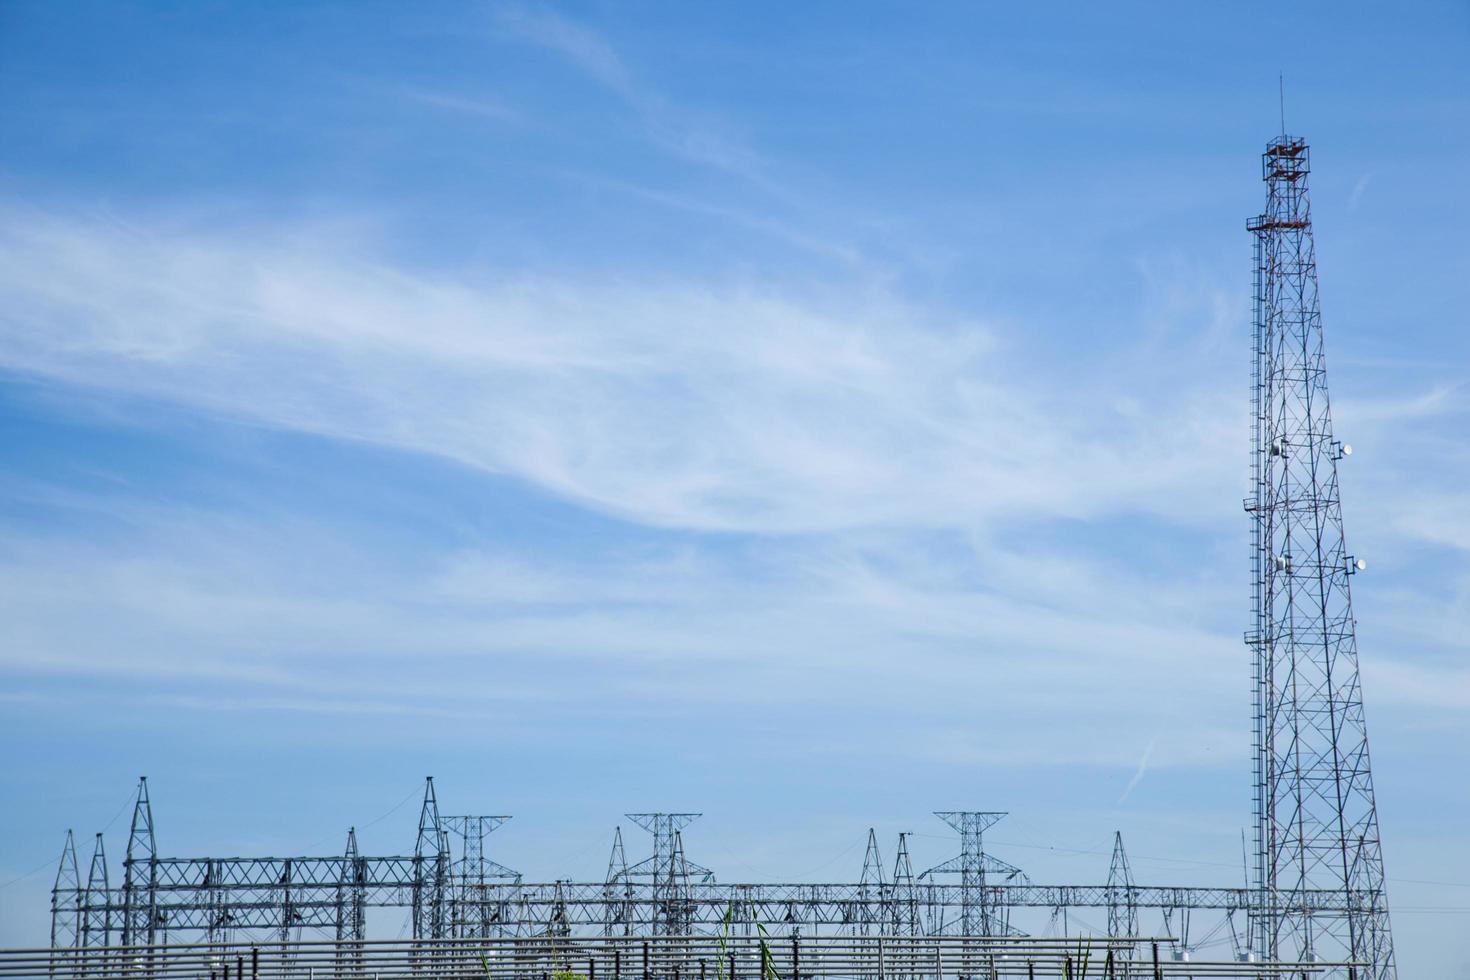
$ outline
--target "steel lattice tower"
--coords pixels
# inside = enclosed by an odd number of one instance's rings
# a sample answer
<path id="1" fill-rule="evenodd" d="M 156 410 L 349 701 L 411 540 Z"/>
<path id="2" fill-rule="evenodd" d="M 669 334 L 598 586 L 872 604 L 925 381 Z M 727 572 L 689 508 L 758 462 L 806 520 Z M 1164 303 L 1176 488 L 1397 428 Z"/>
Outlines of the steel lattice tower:
<path id="1" fill-rule="evenodd" d="M 512 818 L 507 815 L 441 815 L 440 822 L 446 832 L 461 841 L 460 858 L 452 861 L 450 875 L 452 903 L 447 923 L 450 936 L 456 938 L 484 938 L 500 934 L 499 923 L 500 911 L 486 900 L 487 886 L 494 879 L 520 881 L 519 873 L 489 858 L 485 853 L 485 839 L 492 832 Z"/>
<path id="2" fill-rule="evenodd" d="M 713 881 L 713 874 L 709 869 L 689 861 L 684 854 L 681 830 L 703 814 L 697 813 L 630 813 L 625 816 L 654 836 L 654 854 L 626 870 L 624 876 L 647 876 L 652 884 L 655 906 L 654 935 L 681 935 L 687 932 L 690 924 L 690 881 L 694 876 L 706 882 Z"/>
<path id="3" fill-rule="evenodd" d="M 1108 880 L 1109 901 L 1108 912 L 1108 936 L 1114 938 L 1130 938 L 1139 935 L 1138 914 L 1135 884 L 1120 832 L 1116 832 Z"/>
<path id="4" fill-rule="evenodd" d="M 123 945 L 153 945 L 157 940 L 160 921 L 157 908 L 157 859 L 151 803 L 145 777 L 140 777 L 124 864 L 122 939 Z"/>
<path id="5" fill-rule="evenodd" d="M 1254 625 L 1246 639 L 1254 652 L 1256 880 L 1256 942 L 1262 959 L 1295 961 L 1351 959 L 1371 963 L 1373 980 L 1392 980 L 1395 974 L 1348 577 L 1360 567 L 1345 550 L 1337 464 L 1349 450 L 1333 438 L 1308 191 L 1309 153 L 1305 140 L 1284 135 L 1269 143 L 1262 160 L 1268 195 L 1265 213 L 1247 223 L 1255 242 L 1253 497 L 1246 502 L 1253 519 Z M 1300 896 L 1313 889 L 1341 892 L 1348 900 L 1340 913 L 1306 909 Z"/>
<path id="6" fill-rule="evenodd" d="M 80 945 L 84 947 L 107 946 L 111 944 L 111 918 L 105 905 L 111 892 L 109 874 L 102 833 L 97 832 L 86 889 L 83 895 L 85 906 L 81 914 L 81 938 Z M 98 909 L 98 904 L 103 904 L 104 908 Z"/>
<path id="7" fill-rule="evenodd" d="M 51 945 L 52 949 L 81 946 L 80 911 L 81 886 L 73 833 L 68 829 L 52 893 L 52 912 Z"/>
<path id="8" fill-rule="evenodd" d="M 859 900 L 856 906 L 854 934 L 866 936 L 876 931 L 881 934 L 886 924 L 884 906 L 888 899 L 888 891 L 884 877 L 884 871 L 874 829 L 870 827 L 868 835 L 863 865 L 859 880 Z"/>
<path id="9" fill-rule="evenodd" d="M 445 936 L 445 910 L 450 870 L 450 854 L 447 832 L 442 826 L 432 777 L 427 777 L 414 856 L 414 881 L 412 895 L 412 921 L 414 938 L 439 938 Z"/>
<path id="10" fill-rule="evenodd" d="M 963 899 L 960 918 L 957 926 L 960 936 L 993 936 L 1011 934 L 1008 910 L 997 905 L 988 884 L 1028 880 L 1021 870 L 984 852 L 983 832 L 1007 815 L 1003 812 L 959 811 L 938 811 L 934 813 L 961 834 L 961 851 L 959 855 L 924 872 L 920 879 L 930 879 L 939 874 L 960 874 Z M 936 934 L 944 931 L 945 924 L 941 922 L 930 926 Z"/>

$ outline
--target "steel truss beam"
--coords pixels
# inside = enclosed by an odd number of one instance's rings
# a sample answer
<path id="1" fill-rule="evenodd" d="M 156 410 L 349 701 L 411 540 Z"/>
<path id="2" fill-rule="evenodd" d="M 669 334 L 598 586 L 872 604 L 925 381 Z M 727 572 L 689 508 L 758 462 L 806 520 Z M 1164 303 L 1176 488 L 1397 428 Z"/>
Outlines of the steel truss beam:
<path id="1" fill-rule="evenodd" d="M 156 928 L 173 937 L 181 931 L 278 928 L 288 911 L 292 927 L 336 929 L 346 895 L 363 907 L 412 909 L 418 878 L 414 858 L 397 856 L 355 858 L 157 859 L 149 873 L 158 886 L 144 900 L 157 914 Z M 940 911 L 974 908 L 974 888 L 963 884 L 913 884 L 907 896 L 897 895 L 895 887 L 857 883 L 802 884 L 690 883 L 682 896 L 694 932 L 719 926 L 733 908 L 736 921 L 831 926 L 894 920 L 883 912 L 904 896 L 931 917 L 926 921 L 947 921 Z M 639 932 L 663 922 L 665 897 L 655 882 L 626 882 L 611 895 L 605 882 L 489 883 L 469 889 L 456 886 L 452 902 L 470 901 L 499 935 L 534 935 L 546 922 L 562 917 L 570 927 L 602 928 L 611 923 L 631 923 Z M 1108 909 L 1117 903 L 1117 888 L 1109 885 L 987 884 L 981 897 L 985 908 Z M 1129 903 L 1137 909 L 1206 909 L 1227 912 L 1250 910 L 1253 894 L 1249 889 L 1133 885 Z M 1335 913 L 1372 909 L 1375 896 L 1320 890 L 1283 895 L 1296 908 Z M 117 888 L 104 896 L 84 890 L 75 897 L 75 907 L 94 920 L 124 921 L 129 910 L 129 895 Z"/>

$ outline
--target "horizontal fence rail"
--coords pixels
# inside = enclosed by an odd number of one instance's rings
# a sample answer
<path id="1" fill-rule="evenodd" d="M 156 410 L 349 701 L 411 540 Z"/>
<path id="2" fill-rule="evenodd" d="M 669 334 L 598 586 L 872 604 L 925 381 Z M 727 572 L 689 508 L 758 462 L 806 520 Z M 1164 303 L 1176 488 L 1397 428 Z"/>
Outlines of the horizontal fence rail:
<path id="1" fill-rule="evenodd" d="M 1111 939 L 921 936 L 785 937 L 694 935 L 662 937 L 591 938 L 548 936 L 534 938 L 414 941 L 287 942 L 0 950 L 0 980 L 407 980 L 412 977 L 451 980 L 865 980 L 998 980 L 1003 977 L 1056 978 L 1063 980 L 1161 980 L 1165 978 L 1268 978 L 1302 980 L 1324 976 L 1365 976 L 1359 964 L 1181 961 L 1159 955 L 1173 940 L 1164 936 Z"/>

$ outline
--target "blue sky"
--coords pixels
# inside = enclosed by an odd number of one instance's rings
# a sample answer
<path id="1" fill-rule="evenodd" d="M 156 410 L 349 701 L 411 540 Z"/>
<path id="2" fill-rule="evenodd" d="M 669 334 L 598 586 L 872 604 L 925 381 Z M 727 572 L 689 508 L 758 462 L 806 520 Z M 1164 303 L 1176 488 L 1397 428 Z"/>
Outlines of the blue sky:
<path id="1" fill-rule="evenodd" d="M 446 811 L 517 814 L 495 837 L 495 857 L 537 878 L 601 874 L 613 826 L 625 810 L 702 809 L 689 854 L 727 880 L 855 877 L 866 830 L 916 832 L 916 864 L 936 864 L 952 847 L 931 809 L 1009 809 L 993 848 L 1043 881 L 1103 880 L 1113 829 L 1123 830 L 1142 882 L 1234 883 L 1250 803 L 1247 521 L 1249 217 L 1262 207 L 1258 152 L 1279 127 L 1277 77 L 1285 73 L 1287 126 L 1313 143 L 1315 213 L 1337 430 L 1356 450 L 1341 476 L 1350 549 L 1371 563 L 1354 591 L 1394 922 L 1406 975 L 1470 976 L 1467 954 L 1445 937 L 1470 916 L 1470 788 L 1469 537 L 1470 285 L 1470 12 L 1465 5 L 940 5 L 10 4 L 0 4 L 0 745 L 8 764 L 0 799 L 0 944 L 43 939 L 51 865 L 67 826 L 121 848 L 133 780 L 149 774 L 163 850 L 194 853 L 334 851 L 353 822 L 370 852 L 411 848 L 418 782 L 434 773 Z"/>

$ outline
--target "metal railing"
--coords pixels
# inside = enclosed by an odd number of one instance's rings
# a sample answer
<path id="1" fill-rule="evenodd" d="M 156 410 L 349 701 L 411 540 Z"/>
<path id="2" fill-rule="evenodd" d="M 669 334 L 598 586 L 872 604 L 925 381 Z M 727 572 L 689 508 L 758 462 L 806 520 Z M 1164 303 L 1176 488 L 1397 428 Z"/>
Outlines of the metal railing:
<path id="1" fill-rule="evenodd" d="M 404 980 L 429 977 L 445 980 L 875 980 L 994 980 L 1017 977 L 1069 980 L 1162 980 L 1166 978 L 1267 978 L 1287 980 L 1365 976 L 1360 965 L 1180 960 L 1159 953 L 1174 941 L 1166 938 L 1095 939 L 1015 937 L 830 936 L 769 938 L 744 934 L 659 937 L 554 937 L 421 941 L 287 942 L 0 950 L 0 980 L 357 980 Z"/>

